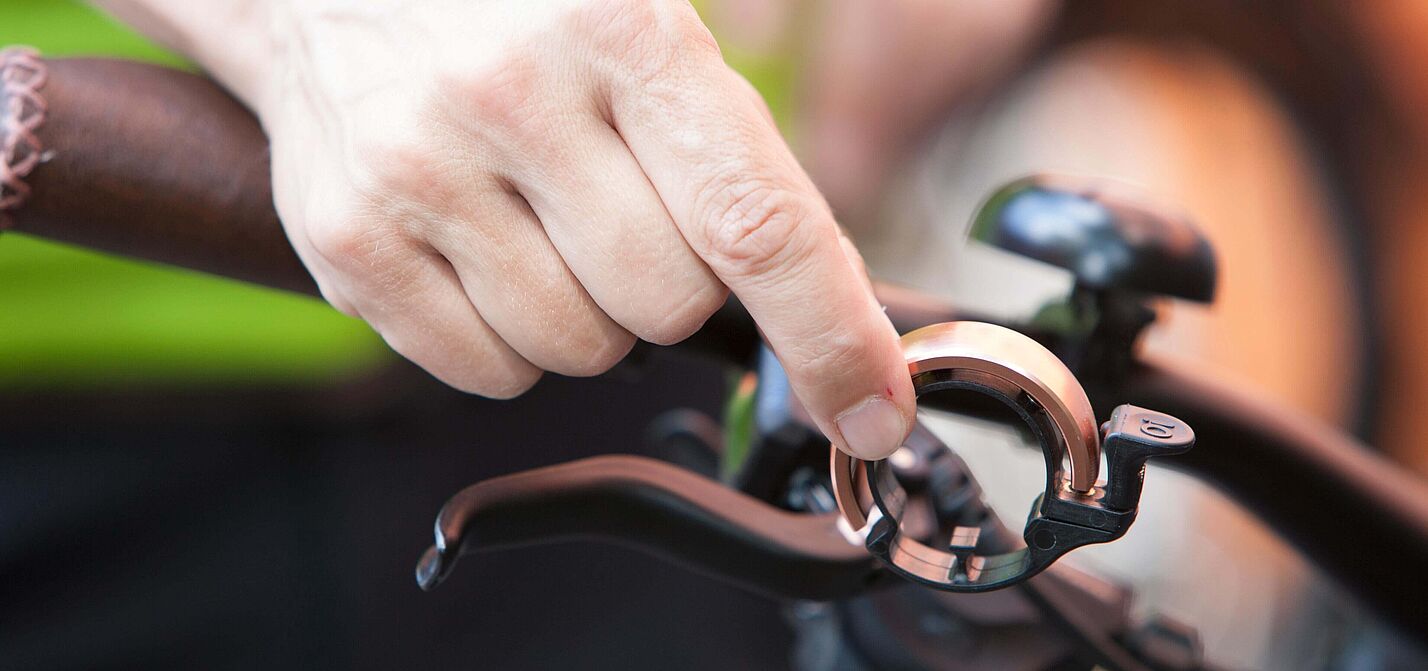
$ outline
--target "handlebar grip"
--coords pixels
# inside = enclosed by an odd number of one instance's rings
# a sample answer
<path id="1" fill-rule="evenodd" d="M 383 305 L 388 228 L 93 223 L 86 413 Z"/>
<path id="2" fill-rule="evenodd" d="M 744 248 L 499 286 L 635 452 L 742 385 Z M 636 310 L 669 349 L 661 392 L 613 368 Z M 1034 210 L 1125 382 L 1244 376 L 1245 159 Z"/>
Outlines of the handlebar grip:
<path id="1" fill-rule="evenodd" d="M 48 115 L 38 134 L 48 158 L 29 177 L 31 198 L 13 214 L 16 231 L 204 271 L 316 296 L 317 287 L 288 243 L 273 205 L 267 139 L 254 116 L 213 82 L 198 75 L 159 66 L 107 59 L 46 60 L 50 77 L 41 92 L 48 102 Z"/>
<path id="2" fill-rule="evenodd" d="M 170 68 L 122 60 L 88 58 L 48 60 L 49 78 L 43 90 L 50 111 L 39 135 L 50 158 L 31 174 L 32 197 L 13 215 L 16 231 L 289 290 L 318 296 L 317 287 L 289 244 L 273 204 L 268 141 L 255 116 L 208 78 Z M 758 341 L 757 329 L 737 301 L 732 300 L 681 348 L 705 353 L 727 361 L 746 362 Z M 962 317 L 956 311 L 919 293 L 881 284 L 875 290 L 899 331 Z"/>

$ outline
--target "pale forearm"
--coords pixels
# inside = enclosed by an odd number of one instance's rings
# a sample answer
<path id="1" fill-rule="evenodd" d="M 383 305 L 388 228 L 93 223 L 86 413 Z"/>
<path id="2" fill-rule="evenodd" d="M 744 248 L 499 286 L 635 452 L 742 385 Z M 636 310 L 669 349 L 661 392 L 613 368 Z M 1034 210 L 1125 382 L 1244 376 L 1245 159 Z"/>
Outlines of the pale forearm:
<path id="1" fill-rule="evenodd" d="M 252 106 L 263 92 L 264 73 L 272 68 L 276 49 L 273 27 L 275 3 L 268 0 L 204 0 L 200 3 L 189 0 L 91 0 L 94 4 L 142 33 L 193 60 Z"/>

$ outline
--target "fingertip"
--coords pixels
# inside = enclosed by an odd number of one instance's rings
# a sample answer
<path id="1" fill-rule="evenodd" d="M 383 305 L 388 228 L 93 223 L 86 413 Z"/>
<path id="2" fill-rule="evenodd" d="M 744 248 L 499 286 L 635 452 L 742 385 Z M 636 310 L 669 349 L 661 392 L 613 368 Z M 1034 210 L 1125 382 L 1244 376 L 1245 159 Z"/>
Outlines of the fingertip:
<path id="1" fill-rule="evenodd" d="M 493 383 L 489 381 L 470 385 L 463 391 L 495 400 L 509 400 L 520 396 L 531 389 L 543 376 L 543 371 L 533 366 L 529 366 L 517 373 Z"/>
<path id="2" fill-rule="evenodd" d="M 901 447 L 912 427 L 912 417 L 894 400 L 882 395 L 873 395 L 862 400 L 836 416 L 835 424 L 841 440 L 835 440 L 839 448 L 855 457 L 866 460 L 877 460 L 885 458 Z"/>

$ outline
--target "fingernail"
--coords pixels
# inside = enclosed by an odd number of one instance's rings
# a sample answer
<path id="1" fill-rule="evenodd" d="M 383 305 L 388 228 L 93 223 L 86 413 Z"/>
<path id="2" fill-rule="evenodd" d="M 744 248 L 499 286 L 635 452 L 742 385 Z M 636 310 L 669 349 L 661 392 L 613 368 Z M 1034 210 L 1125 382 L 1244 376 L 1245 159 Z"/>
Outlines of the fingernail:
<path id="1" fill-rule="evenodd" d="M 902 415 L 892 402 L 880 396 L 872 396 L 837 416 L 835 423 L 849 452 L 860 458 L 871 460 L 884 458 L 900 447 L 907 432 L 907 425 Z"/>

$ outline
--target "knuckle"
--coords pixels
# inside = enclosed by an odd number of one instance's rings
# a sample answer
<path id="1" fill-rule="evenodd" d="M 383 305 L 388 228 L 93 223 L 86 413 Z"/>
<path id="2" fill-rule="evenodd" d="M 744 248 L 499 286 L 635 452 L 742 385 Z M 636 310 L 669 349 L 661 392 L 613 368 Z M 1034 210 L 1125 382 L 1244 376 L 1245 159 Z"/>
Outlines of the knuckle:
<path id="1" fill-rule="evenodd" d="M 824 381 L 842 379 L 851 371 L 859 370 L 869 358 L 871 339 L 855 337 L 852 331 L 842 331 L 804 340 L 805 345 L 795 347 L 788 357 L 790 373 L 806 380 Z"/>
<path id="2" fill-rule="evenodd" d="M 520 297 L 503 306 L 498 317 L 509 328 L 507 341 L 531 363 L 551 372 L 574 377 L 590 377 L 607 371 L 622 359 L 634 345 L 635 336 L 608 316 L 573 279 L 558 276 L 534 277 L 528 274 L 517 274 L 524 289 Z"/>
<path id="3" fill-rule="evenodd" d="M 525 366 L 524 370 L 508 371 L 473 382 L 464 388 L 459 385 L 452 385 L 464 391 L 492 399 L 506 400 L 518 397 L 528 391 L 535 385 L 542 375 L 541 371 L 532 366 Z"/>
<path id="4" fill-rule="evenodd" d="M 708 260 L 720 275 L 753 276 L 764 274 L 791 260 L 803 250 L 806 233 L 802 224 L 807 219 L 809 207 L 805 197 L 790 189 L 753 180 L 734 182 L 728 179 L 717 181 L 711 195 L 701 200 L 706 201 L 703 218 Z"/>
<path id="5" fill-rule="evenodd" d="M 699 18 L 695 11 L 680 12 L 676 25 L 676 33 L 680 36 L 682 44 L 697 51 L 702 52 L 722 62 L 723 58 L 721 48 L 713 34 Z M 686 8 L 688 3 L 682 3 Z"/>
<path id="6" fill-rule="evenodd" d="M 438 161 L 432 152 L 426 151 L 415 142 L 391 141 L 369 138 L 353 142 L 353 166 L 347 170 L 346 176 L 351 184 L 349 191 L 352 200 L 360 199 L 377 207 L 385 203 L 402 197 L 422 193 L 423 188 L 440 177 L 437 171 Z"/>
<path id="7" fill-rule="evenodd" d="M 636 334 L 643 340 L 659 345 L 672 345 L 682 341 L 697 332 L 711 316 L 724 305 L 728 295 L 728 289 L 722 285 L 715 283 L 706 286 L 690 294 L 671 308 L 662 310 L 651 318 Z"/>
<path id="8" fill-rule="evenodd" d="M 523 120 L 536 97 L 537 88 L 532 63 L 517 52 L 510 55 L 497 67 L 467 74 L 451 75 L 451 90 L 460 96 L 460 101 L 466 109 L 483 117 L 501 120 Z"/>
<path id="9" fill-rule="evenodd" d="M 402 223 L 414 220 L 412 208 L 396 205 L 411 202 L 410 198 L 380 191 L 371 180 L 358 179 L 348 174 L 350 185 L 326 189 L 309 197 L 304 218 L 303 229 L 313 249 L 333 266 L 347 272 L 366 273 L 387 269 L 396 251 L 407 245 L 408 231 Z"/>
<path id="10" fill-rule="evenodd" d="M 538 59 L 527 49 L 512 49 L 494 66 L 467 72 L 448 73 L 440 76 L 434 100 L 427 104 L 425 118 L 463 138 L 482 144 L 499 144 L 512 137 L 544 136 L 547 107 L 543 102 L 548 92 Z"/>
<path id="11" fill-rule="evenodd" d="M 319 292 L 324 300 L 334 309 L 347 316 L 360 319 L 360 313 L 355 304 L 340 291 L 329 283 L 319 280 L 318 284 Z"/>
<path id="12" fill-rule="evenodd" d="M 445 156 L 442 152 L 417 143 L 397 143 L 368 153 L 363 170 L 353 179 L 356 204 L 354 209 L 361 220 L 379 222 L 416 240 L 429 240 L 440 222 L 455 214 L 459 216 L 470 196 L 472 183 L 484 179 L 485 175 Z"/>
<path id="13" fill-rule="evenodd" d="M 718 42 L 689 2 L 683 0 L 650 2 L 649 0 L 636 1 L 643 5 L 654 5 L 654 20 L 650 25 L 653 31 L 661 37 L 660 43 L 687 55 L 692 51 L 704 53 L 722 58 Z"/>
<path id="14" fill-rule="evenodd" d="M 399 262 L 398 250 L 408 245 L 405 232 L 394 226 L 384 226 L 364 218 L 333 217 L 309 222 L 308 235 L 314 250 L 336 269 L 356 276 L 380 279 L 386 289 L 394 292 L 406 284 L 403 264 Z"/>
<path id="15" fill-rule="evenodd" d="M 376 234 L 375 230 L 359 224 L 357 220 L 344 216 L 334 214 L 315 217 L 308 221 L 307 232 L 314 248 L 328 260 L 339 266 L 348 266 L 355 261 L 361 261 L 373 248 L 372 239 Z"/>
<path id="16" fill-rule="evenodd" d="M 634 345 L 635 339 L 632 334 L 626 332 L 578 339 L 573 342 L 553 343 L 559 353 L 556 360 L 550 368 L 553 372 L 576 377 L 589 377 L 601 374 L 611 369 L 625 357 Z"/>
<path id="17" fill-rule="evenodd" d="M 593 2 L 581 16 L 581 31 L 593 36 L 595 52 L 618 64 L 620 69 L 637 81 L 650 81 L 666 75 L 687 63 L 692 56 L 711 55 L 722 60 L 718 43 L 687 0 L 619 0 L 615 2 Z"/>
<path id="18" fill-rule="evenodd" d="M 404 324 L 372 323 L 391 349 L 415 363 L 442 382 L 461 391 L 495 399 L 509 399 L 520 395 L 532 387 L 541 377 L 541 370 L 514 356 L 504 356 L 488 348 L 478 346 L 473 350 L 468 334 L 451 332 L 438 323 L 421 322 Z M 474 352 L 474 356 L 454 356 L 454 352 Z"/>

